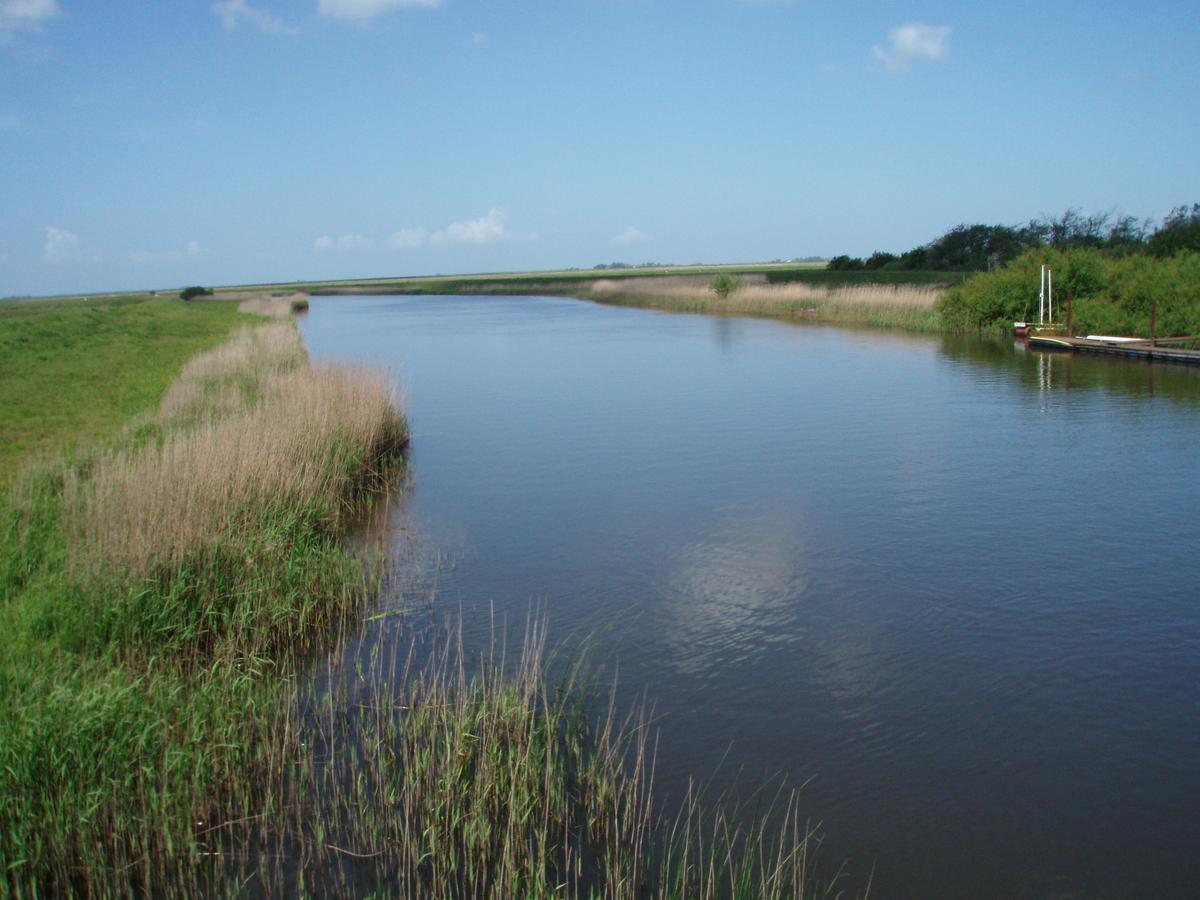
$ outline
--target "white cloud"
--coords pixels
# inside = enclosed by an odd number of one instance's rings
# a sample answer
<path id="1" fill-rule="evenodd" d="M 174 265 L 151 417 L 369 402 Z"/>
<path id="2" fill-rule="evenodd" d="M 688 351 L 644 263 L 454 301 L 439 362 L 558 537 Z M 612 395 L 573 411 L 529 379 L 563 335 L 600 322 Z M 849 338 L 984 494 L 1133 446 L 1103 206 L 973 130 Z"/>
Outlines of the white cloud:
<path id="1" fill-rule="evenodd" d="M 351 233 L 335 238 L 325 235 L 318 237 L 314 243 L 315 249 L 319 251 L 335 250 L 339 252 L 362 252 L 374 249 L 375 243 L 372 239 L 362 235 Z"/>
<path id="2" fill-rule="evenodd" d="M 640 243 L 644 243 L 650 240 L 649 236 L 635 227 L 631 225 L 610 239 L 616 244 L 627 245 Z"/>
<path id="3" fill-rule="evenodd" d="M 82 246 L 78 236 L 68 230 L 48 225 L 45 230 L 46 237 L 43 248 L 45 261 L 52 263 L 63 263 L 83 261 L 95 261 L 99 259 L 99 252 L 93 249 L 86 249 Z"/>
<path id="4" fill-rule="evenodd" d="M 393 249 L 408 249 L 422 245 L 425 241 L 428 232 L 423 228 L 403 228 L 395 232 L 387 238 L 387 245 Z"/>
<path id="5" fill-rule="evenodd" d="M 890 71 L 899 73 L 908 71 L 912 63 L 918 61 L 944 61 L 949 53 L 949 40 L 952 29 L 948 26 L 934 26 L 915 22 L 905 24 L 889 30 L 888 35 L 889 48 L 885 50 L 877 45 L 873 46 L 873 53 Z"/>
<path id="6" fill-rule="evenodd" d="M 417 7 L 434 8 L 441 6 L 443 0 L 319 0 L 319 13 L 325 16 L 356 21 L 362 23 L 378 16 L 396 9 Z"/>
<path id="7" fill-rule="evenodd" d="M 243 21 L 250 23 L 265 33 L 294 35 L 299 33 L 299 28 L 287 25 L 280 17 L 250 5 L 243 0 L 219 0 L 212 5 L 212 10 L 220 19 L 225 30 L 232 31 Z"/>
<path id="8" fill-rule="evenodd" d="M 498 208 L 492 208 L 483 216 L 474 220 L 452 223 L 443 230 L 437 231 L 432 235 L 431 240 L 434 244 L 453 243 L 480 245 L 508 239 L 511 237 L 506 228 L 506 212 Z"/>
<path id="9" fill-rule="evenodd" d="M 56 0 L 0 0 L 0 40 L 12 32 L 22 29 L 40 31 L 42 23 L 62 14 Z"/>
<path id="10" fill-rule="evenodd" d="M 314 249 L 319 252 L 366 252 L 380 250 L 408 250 L 429 244 L 438 245 L 460 244 L 481 245 L 511 240 L 536 240 L 536 234 L 515 235 L 509 231 L 506 224 L 507 214 L 502 208 L 493 208 L 477 219 L 452 223 L 441 229 L 430 232 L 427 228 L 418 226 L 401 228 L 381 239 L 357 233 L 350 233 L 339 236 L 322 235 L 314 239 Z"/>

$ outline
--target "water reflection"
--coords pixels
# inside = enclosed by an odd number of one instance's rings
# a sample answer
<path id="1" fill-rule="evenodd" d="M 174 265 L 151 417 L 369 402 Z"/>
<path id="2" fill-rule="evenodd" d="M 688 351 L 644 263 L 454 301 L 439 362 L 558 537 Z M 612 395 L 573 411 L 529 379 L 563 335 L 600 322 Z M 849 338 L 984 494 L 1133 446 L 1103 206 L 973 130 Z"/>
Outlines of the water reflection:
<path id="1" fill-rule="evenodd" d="M 771 515 L 723 514 L 710 532 L 678 549 L 669 562 L 663 616 L 670 652 L 670 664 L 680 674 L 700 676 L 731 665 L 753 663 L 771 643 L 796 641 L 800 634 L 787 628 L 804 596 L 805 547 L 802 538 L 803 525 L 796 516 L 781 512 Z"/>
<path id="2" fill-rule="evenodd" d="M 1148 363 L 1144 361 L 1082 353 L 1032 350 L 1006 339 L 963 335 L 948 335 L 941 338 L 941 352 L 949 359 L 989 369 L 1036 390 L 1061 390 L 1102 391 L 1130 397 L 1163 398 L 1190 406 L 1200 406 L 1200 367 L 1167 363 Z"/>
<path id="3" fill-rule="evenodd" d="M 723 351 L 730 351 L 735 348 L 742 336 L 743 319 L 727 316 L 714 316 L 709 318 L 712 323 L 713 333 L 716 346 Z"/>

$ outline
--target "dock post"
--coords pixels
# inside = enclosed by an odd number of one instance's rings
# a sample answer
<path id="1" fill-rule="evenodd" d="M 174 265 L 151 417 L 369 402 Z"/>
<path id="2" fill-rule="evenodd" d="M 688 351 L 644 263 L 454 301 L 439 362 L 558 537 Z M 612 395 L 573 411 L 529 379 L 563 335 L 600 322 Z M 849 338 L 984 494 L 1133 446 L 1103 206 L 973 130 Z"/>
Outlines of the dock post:
<path id="1" fill-rule="evenodd" d="M 1157 298 L 1152 298 L 1150 330 L 1150 343 L 1152 349 L 1156 346 L 1156 330 L 1157 308 Z"/>

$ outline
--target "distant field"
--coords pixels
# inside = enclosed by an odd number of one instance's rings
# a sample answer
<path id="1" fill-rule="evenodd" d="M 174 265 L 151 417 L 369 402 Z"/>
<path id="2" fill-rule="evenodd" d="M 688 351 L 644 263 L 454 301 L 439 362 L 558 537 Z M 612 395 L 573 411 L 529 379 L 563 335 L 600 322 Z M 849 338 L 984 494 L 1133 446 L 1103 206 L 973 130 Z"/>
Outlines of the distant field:
<path id="1" fill-rule="evenodd" d="M 137 413 L 152 408 L 188 358 L 226 338 L 235 322 L 243 318 L 232 303 L 189 304 L 175 299 L 152 299 L 145 295 L 128 295 L 97 300 L 69 299 L 0 302 L 0 482 L 9 477 L 26 457 L 81 441 L 104 439 Z"/>
<path id="2" fill-rule="evenodd" d="M 427 293 L 484 292 L 484 288 L 500 293 L 510 292 L 514 288 L 538 287 L 563 293 L 599 278 L 610 279 L 690 275 L 711 275 L 722 271 L 740 274 L 793 274 L 822 271 L 825 263 L 754 263 L 687 266 L 672 266 L 614 269 L 577 269 L 444 275 L 400 276 L 336 280 L 320 280 L 239 285 L 219 288 L 218 293 L 268 290 L 273 291 L 306 291 L 312 293 L 328 293 L 394 290 L 401 293 Z"/>

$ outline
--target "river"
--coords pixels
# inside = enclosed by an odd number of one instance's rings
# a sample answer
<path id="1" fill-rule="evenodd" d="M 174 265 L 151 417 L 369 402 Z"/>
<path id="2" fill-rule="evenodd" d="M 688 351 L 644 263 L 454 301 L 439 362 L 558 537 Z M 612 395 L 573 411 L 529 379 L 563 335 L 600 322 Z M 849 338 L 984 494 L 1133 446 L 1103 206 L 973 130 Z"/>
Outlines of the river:
<path id="1" fill-rule="evenodd" d="M 747 791 L 768 779 L 803 783 L 804 809 L 823 826 L 825 863 L 848 859 L 849 887 L 871 877 L 873 898 L 1200 896 L 1200 435 L 1200 371 L 1107 359 L 1031 353 L 1007 340 L 927 336 L 614 308 L 557 297 L 315 297 L 301 326 L 312 357 L 383 364 L 395 374 L 412 422 L 411 485 L 390 512 L 398 555 L 414 539 L 437 552 L 437 606 L 462 613 L 468 641 L 482 641 L 496 619 L 523 623 L 532 606 L 548 618 L 552 638 L 593 634 L 592 661 L 618 677 L 620 703 L 647 697 L 660 730 L 656 784 L 669 803 L 692 776 Z"/>

